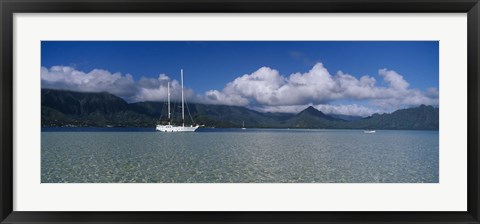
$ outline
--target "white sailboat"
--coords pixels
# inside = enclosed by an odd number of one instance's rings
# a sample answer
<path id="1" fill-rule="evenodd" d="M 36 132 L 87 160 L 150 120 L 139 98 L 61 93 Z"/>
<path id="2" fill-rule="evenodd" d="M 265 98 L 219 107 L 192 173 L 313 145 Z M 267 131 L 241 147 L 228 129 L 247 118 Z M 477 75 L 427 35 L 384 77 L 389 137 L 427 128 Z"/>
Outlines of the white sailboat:
<path id="1" fill-rule="evenodd" d="M 243 122 L 242 125 L 242 130 L 245 130 L 246 129 L 244 123 L 244 121 L 241 122 Z"/>
<path id="2" fill-rule="evenodd" d="M 170 92 L 169 88 L 170 84 L 168 82 L 167 86 L 167 90 L 168 94 L 167 93 L 168 103 L 168 124 L 166 125 L 156 125 L 156 131 L 165 132 L 194 132 L 198 127 L 199 129 L 199 125 L 195 125 L 185 126 L 185 121 L 184 123 L 185 118 L 184 109 L 184 101 L 183 80 L 183 69 L 181 69 L 181 87 L 182 93 L 181 91 L 182 103 L 182 125 L 175 125 L 171 124 L 170 101 Z"/>

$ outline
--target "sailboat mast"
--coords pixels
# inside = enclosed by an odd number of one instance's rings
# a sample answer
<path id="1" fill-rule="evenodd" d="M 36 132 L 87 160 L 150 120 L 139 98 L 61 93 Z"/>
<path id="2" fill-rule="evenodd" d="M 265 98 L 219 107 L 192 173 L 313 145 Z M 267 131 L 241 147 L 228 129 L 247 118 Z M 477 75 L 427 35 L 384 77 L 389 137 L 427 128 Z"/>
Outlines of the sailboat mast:
<path id="1" fill-rule="evenodd" d="M 181 69 L 181 80 L 182 96 L 181 94 L 182 98 L 182 126 L 184 126 L 184 98 L 183 83 L 183 69 Z"/>
<path id="2" fill-rule="evenodd" d="M 170 93 L 169 88 L 170 84 L 171 83 L 167 82 L 167 90 L 168 106 L 168 121 L 170 126 L 171 115 L 170 108 Z"/>

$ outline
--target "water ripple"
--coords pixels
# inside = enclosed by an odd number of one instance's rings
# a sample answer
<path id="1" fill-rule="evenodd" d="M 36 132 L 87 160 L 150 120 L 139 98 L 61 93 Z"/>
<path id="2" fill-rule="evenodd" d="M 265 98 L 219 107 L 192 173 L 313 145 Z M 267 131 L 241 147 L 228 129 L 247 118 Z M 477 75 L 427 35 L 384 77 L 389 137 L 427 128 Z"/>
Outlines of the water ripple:
<path id="1" fill-rule="evenodd" d="M 379 131 L 375 134 L 364 134 L 359 130 L 327 131 L 267 131 L 243 132 L 157 133 L 153 132 L 42 132 L 41 177 L 43 183 L 226 183 L 397 183 L 438 182 L 438 163 L 439 157 L 438 131 Z"/>

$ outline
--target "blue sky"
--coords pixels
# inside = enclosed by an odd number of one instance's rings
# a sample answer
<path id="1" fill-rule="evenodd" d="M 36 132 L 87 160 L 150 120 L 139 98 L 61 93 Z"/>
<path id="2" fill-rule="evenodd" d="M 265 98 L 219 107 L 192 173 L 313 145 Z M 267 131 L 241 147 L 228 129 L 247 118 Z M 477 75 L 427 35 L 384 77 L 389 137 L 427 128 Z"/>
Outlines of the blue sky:
<path id="1" fill-rule="evenodd" d="M 181 41 L 42 41 L 41 59 L 42 69 L 42 87 L 46 88 L 69 89 L 77 91 L 106 91 L 120 96 L 129 101 L 163 100 L 164 91 L 164 81 L 179 80 L 179 69 L 184 68 L 186 86 L 191 100 L 207 103 L 224 104 L 245 106 L 262 111 L 295 112 L 307 105 L 312 105 L 325 111 L 364 116 L 374 112 L 389 112 L 396 109 L 424 104 L 438 105 L 439 66 L 438 41 L 205 41 L 199 42 Z M 314 80 L 325 85 L 310 85 Z M 300 73 L 299 77 L 291 77 L 295 73 Z M 369 82 L 370 78 L 374 78 L 374 83 Z M 354 88 L 361 92 L 353 93 Z"/>

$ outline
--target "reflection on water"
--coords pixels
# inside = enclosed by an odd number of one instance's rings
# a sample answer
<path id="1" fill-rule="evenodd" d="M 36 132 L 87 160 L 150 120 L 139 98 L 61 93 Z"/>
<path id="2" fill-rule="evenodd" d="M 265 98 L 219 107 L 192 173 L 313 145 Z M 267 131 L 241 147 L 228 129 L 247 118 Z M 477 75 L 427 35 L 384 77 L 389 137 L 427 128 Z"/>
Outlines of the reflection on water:
<path id="1" fill-rule="evenodd" d="M 191 183 L 298 183 L 376 183 L 383 182 L 406 183 L 421 182 L 438 183 L 439 159 L 439 138 L 438 131 L 389 131 L 379 130 L 374 134 L 364 134 L 362 130 L 261 130 L 225 131 L 212 129 L 193 133 L 119 132 L 42 132 L 41 147 L 41 179 L 43 183 L 67 182 L 72 183 L 121 183 L 125 182 L 144 183 L 170 183 L 174 182 Z"/>

